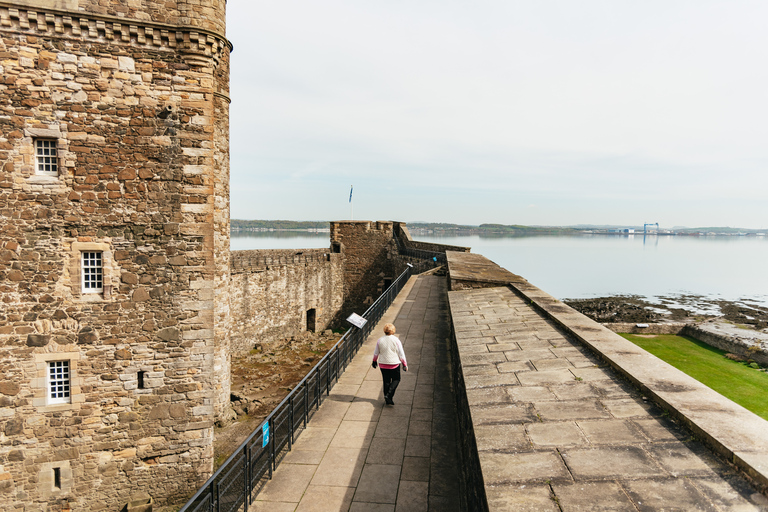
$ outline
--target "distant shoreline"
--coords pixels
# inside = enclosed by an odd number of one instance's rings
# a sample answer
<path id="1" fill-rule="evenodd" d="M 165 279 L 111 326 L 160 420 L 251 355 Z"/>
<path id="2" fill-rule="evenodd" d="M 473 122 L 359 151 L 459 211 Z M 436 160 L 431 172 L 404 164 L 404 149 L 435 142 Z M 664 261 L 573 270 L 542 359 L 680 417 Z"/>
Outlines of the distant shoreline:
<path id="1" fill-rule="evenodd" d="M 636 226 L 604 225 L 554 226 L 536 226 L 489 224 L 482 224 L 478 226 L 452 224 L 415 222 L 406 224 L 412 235 L 457 236 L 485 234 L 502 235 L 615 235 L 622 236 L 643 234 L 644 235 L 675 236 L 768 236 L 768 229 L 754 229 L 723 227 L 708 227 L 686 228 L 681 227 L 659 228 L 654 224 L 651 229 Z M 230 224 L 230 233 L 287 231 L 302 232 L 330 232 L 329 221 L 249 220 L 231 219 Z"/>

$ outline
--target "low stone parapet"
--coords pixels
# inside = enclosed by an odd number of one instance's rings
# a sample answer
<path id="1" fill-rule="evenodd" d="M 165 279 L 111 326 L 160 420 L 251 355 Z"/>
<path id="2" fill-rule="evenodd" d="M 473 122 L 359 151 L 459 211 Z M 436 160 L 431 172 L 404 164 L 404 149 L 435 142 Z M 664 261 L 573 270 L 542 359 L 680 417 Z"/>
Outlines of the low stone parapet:
<path id="1" fill-rule="evenodd" d="M 680 510 L 737 509 L 761 511 L 768 501 L 760 492 L 768 490 L 768 422 L 750 412 L 518 277 L 505 284 L 499 281 L 505 270 L 484 258 L 448 255 L 450 285 L 461 284 L 448 293 L 454 338 L 454 364 L 466 495 L 476 510 L 573 510 L 662 509 L 671 503 Z"/>
<path id="2" fill-rule="evenodd" d="M 605 327 L 581 314 L 529 283 L 516 283 L 509 285 L 567 333 L 579 340 L 613 368 L 649 396 L 668 413 L 685 424 L 714 451 L 746 474 L 764 491 L 768 488 L 768 422 L 611 331 Z"/>
<path id="3" fill-rule="evenodd" d="M 733 332 L 737 329 L 721 330 L 718 324 L 702 324 L 700 325 L 688 325 L 681 330 L 681 334 L 694 338 L 712 346 L 741 357 L 747 360 L 753 360 L 763 365 L 768 365 L 768 334 L 747 330 L 742 333 Z"/>
<path id="4" fill-rule="evenodd" d="M 616 333 L 643 334 L 669 334 L 678 335 L 687 324 L 681 323 L 628 323 L 606 323 L 600 324 Z"/>

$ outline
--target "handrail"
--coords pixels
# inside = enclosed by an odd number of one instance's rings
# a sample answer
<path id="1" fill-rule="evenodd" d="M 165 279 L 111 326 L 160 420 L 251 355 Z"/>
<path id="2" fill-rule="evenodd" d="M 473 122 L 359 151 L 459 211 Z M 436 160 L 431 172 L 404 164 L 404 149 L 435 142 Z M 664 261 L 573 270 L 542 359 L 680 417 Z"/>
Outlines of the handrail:
<path id="1" fill-rule="evenodd" d="M 248 437 L 178 512 L 234 512 L 240 510 L 246 512 L 256 495 L 273 473 L 285 453 L 291 449 L 297 434 L 306 427 L 308 421 L 323 401 L 323 388 L 327 396 L 340 376 L 411 275 L 416 273 L 414 267 L 409 265 L 362 315 L 367 321 L 361 330 L 352 326 L 339 340 Z M 265 440 L 265 424 L 268 432 Z"/>

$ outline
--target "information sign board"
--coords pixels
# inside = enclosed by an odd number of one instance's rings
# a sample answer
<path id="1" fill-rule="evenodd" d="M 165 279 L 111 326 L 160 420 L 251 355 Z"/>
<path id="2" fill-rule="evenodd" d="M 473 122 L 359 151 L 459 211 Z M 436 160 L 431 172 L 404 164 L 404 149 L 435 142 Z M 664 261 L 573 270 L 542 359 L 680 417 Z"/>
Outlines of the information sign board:
<path id="1" fill-rule="evenodd" d="M 351 323 L 357 327 L 362 329 L 363 327 L 367 322 L 367 320 L 361 316 L 355 313 L 352 313 L 347 319 L 347 321 Z"/>

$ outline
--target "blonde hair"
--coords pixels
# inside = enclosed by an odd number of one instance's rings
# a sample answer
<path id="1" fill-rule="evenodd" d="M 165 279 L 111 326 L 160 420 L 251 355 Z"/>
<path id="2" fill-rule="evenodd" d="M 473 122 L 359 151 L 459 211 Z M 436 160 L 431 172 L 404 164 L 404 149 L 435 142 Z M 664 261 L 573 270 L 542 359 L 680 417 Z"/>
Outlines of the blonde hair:
<path id="1" fill-rule="evenodd" d="M 394 325 L 390 323 L 386 323 L 383 329 L 385 334 L 387 335 L 391 335 L 395 333 L 396 329 Z"/>

